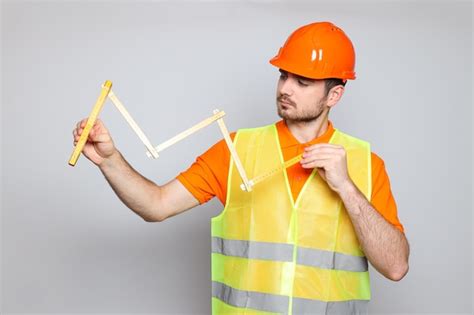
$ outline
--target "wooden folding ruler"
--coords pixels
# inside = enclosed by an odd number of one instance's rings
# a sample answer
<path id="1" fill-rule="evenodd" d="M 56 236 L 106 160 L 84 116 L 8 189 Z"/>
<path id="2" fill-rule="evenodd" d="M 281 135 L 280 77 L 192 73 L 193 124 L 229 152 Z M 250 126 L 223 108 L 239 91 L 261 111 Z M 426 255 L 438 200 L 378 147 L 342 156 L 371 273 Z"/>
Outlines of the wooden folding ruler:
<path id="1" fill-rule="evenodd" d="M 92 111 L 88 118 L 86 125 L 74 149 L 68 164 L 74 167 L 87 141 L 90 132 L 107 98 L 111 100 L 140 139 L 144 144 L 147 149 L 147 155 L 156 159 L 160 156 L 158 153 L 169 147 L 199 130 L 217 121 L 222 134 L 242 180 L 242 189 L 251 192 L 252 188 L 229 134 L 223 119 L 225 112 L 217 110 L 213 110 L 213 115 L 159 145 L 154 147 L 144 133 L 125 108 L 111 89 L 112 85 L 112 81 L 105 81 L 100 94 Z"/>
<path id="2" fill-rule="evenodd" d="M 249 180 L 249 183 L 252 187 L 261 182 L 280 172 L 282 172 L 286 171 L 286 168 L 290 167 L 301 161 L 303 155 L 299 155 L 289 160 L 284 162 L 281 166 L 275 168 L 263 174 L 259 175 L 254 178 Z M 241 186 L 240 186 L 242 190 L 246 190 L 245 186 L 242 183 Z"/>

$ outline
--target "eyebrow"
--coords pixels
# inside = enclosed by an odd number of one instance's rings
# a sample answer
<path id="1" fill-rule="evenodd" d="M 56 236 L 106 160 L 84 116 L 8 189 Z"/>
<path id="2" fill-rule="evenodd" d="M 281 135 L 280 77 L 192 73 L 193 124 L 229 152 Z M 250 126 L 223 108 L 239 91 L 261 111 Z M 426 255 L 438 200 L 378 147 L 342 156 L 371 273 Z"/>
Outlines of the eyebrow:
<path id="1" fill-rule="evenodd" d="M 302 76 L 295 74 L 291 73 L 291 75 L 295 76 L 298 80 L 299 79 L 311 82 L 315 82 L 316 80 L 317 79 L 313 79 Z M 281 69 L 279 69 L 279 71 L 281 74 L 288 75 L 289 72 Z"/>

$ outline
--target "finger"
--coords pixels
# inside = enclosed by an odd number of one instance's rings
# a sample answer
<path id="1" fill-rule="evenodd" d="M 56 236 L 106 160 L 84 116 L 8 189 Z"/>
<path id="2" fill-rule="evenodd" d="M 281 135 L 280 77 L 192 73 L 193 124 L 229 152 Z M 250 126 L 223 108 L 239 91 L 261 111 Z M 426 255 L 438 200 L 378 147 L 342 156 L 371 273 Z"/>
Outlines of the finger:
<path id="1" fill-rule="evenodd" d="M 314 158 L 306 160 L 301 160 L 301 166 L 311 166 L 315 167 L 315 166 L 319 167 L 326 166 L 330 164 L 332 160 L 332 158 Z"/>
<path id="2" fill-rule="evenodd" d="M 77 128 L 72 132 L 76 135 L 74 136 L 80 137 L 82 134 L 83 130 L 84 129 L 79 127 Z"/>
<path id="3" fill-rule="evenodd" d="M 324 168 L 328 166 L 330 161 L 330 159 L 316 159 L 307 163 L 303 163 L 301 164 L 303 168 L 316 168 L 316 167 L 320 168 Z"/>
<path id="4" fill-rule="evenodd" d="M 315 155 L 325 154 L 328 155 L 337 155 L 342 153 L 340 150 L 331 148 L 315 148 L 315 149 L 303 152 L 302 157 L 303 155 L 303 158 L 308 156 Z"/>
<path id="5" fill-rule="evenodd" d="M 83 134 L 82 133 L 85 128 L 87 123 L 87 119 L 83 119 L 85 120 L 81 121 L 81 123 L 79 127 L 77 128 L 79 133 L 79 134 Z M 92 131 L 92 128 L 91 129 Z"/>
<path id="6" fill-rule="evenodd" d="M 316 147 L 311 149 L 306 151 L 307 150 L 304 151 L 302 156 L 305 157 L 310 155 L 319 154 L 327 154 L 340 156 L 345 154 L 345 149 L 342 147 Z"/>
<path id="7" fill-rule="evenodd" d="M 84 129 L 80 127 L 79 126 L 76 130 L 77 135 L 80 135 L 78 136 L 82 135 L 82 133 Z"/>
<path id="8" fill-rule="evenodd" d="M 98 123 L 96 122 L 92 129 L 93 130 L 97 131 L 95 132 L 99 132 L 103 129 L 103 125 L 100 123 Z"/>
<path id="9" fill-rule="evenodd" d="M 77 121 L 76 128 L 84 127 L 87 121 L 87 118 L 85 118 L 83 119 L 78 122 Z"/>
<path id="10" fill-rule="evenodd" d="M 110 137 L 109 135 L 104 133 L 100 134 L 97 134 L 93 133 L 95 134 L 90 134 L 90 138 L 93 142 L 100 143 L 108 142 L 110 141 Z"/>
<path id="11" fill-rule="evenodd" d="M 304 148 L 320 147 L 332 147 L 339 146 L 334 144 L 328 143 L 315 143 L 317 144 L 313 144 L 306 147 Z"/>
<path id="12" fill-rule="evenodd" d="M 329 149 L 325 148 L 327 149 L 315 149 L 311 151 L 304 152 L 302 155 L 302 157 L 303 159 L 311 157 L 320 157 L 324 156 L 329 157 L 334 157 L 339 156 L 342 152 L 339 151 L 334 149 Z"/>
<path id="13" fill-rule="evenodd" d="M 300 161 L 301 164 L 305 164 L 314 161 L 319 160 L 330 161 L 334 160 L 334 156 L 330 155 L 324 155 L 318 156 L 314 155 L 305 158 Z"/>
<path id="14" fill-rule="evenodd" d="M 309 155 L 303 158 L 300 162 L 302 164 L 306 164 L 315 160 L 330 160 L 334 158 L 334 155 L 330 154 L 326 154 L 322 153 L 324 154 L 315 154 Z"/>
<path id="15" fill-rule="evenodd" d="M 320 176 L 326 181 L 326 174 L 325 170 L 321 168 L 317 168 L 317 171 Z"/>

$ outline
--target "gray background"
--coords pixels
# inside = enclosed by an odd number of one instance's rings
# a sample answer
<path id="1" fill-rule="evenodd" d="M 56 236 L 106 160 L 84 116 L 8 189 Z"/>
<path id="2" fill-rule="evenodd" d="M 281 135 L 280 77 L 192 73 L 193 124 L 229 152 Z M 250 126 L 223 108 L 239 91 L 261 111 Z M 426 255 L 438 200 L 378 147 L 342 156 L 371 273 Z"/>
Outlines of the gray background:
<path id="1" fill-rule="evenodd" d="M 215 107 L 227 111 L 226 122 L 230 130 L 272 123 L 277 120 L 274 97 L 278 71 L 267 63 L 294 28 L 313 21 L 330 20 L 345 30 L 353 41 L 357 52 L 357 80 L 349 82 L 343 99 L 330 116 L 337 128 L 371 142 L 374 151 L 384 158 L 411 249 L 410 272 L 401 282 L 390 282 L 371 269 L 373 296 L 370 313 L 471 313 L 472 305 L 472 3 L 467 1 L 423 2 L 298 2 L 294 1 L 156 2 L 30 2 L 8 1 L 2 3 L 2 244 L 1 312 L 6 313 L 210 313 L 210 219 L 222 209 L 218 199 L 162 223 L 147 223 L 119 202 L 97 168 L 82 156 L 74 169 L 66 164 L 73 149 L 71 132 L 76 122 L 89 114 L 104 80 L 113 80 L 115 92 L 155 145 L 210 115 Z M 138 171 L 161 185 L 170 180 L 221 137 L 215 124 L 163 152 L 159 161 L 146 158 L 141 142 L 109 101 L 100 113 L 121 152 Z"/>

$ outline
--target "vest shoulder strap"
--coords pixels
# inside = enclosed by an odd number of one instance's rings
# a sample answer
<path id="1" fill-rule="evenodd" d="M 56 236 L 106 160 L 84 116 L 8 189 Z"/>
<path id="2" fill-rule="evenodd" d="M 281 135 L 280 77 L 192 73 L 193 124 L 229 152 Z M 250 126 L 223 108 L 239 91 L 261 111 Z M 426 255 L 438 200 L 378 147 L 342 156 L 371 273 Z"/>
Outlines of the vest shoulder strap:
<path id="1" fill-rule="evenodd" d="M 366 141 L 356 137 L 350 135 L 337 129 L 335 129 L 335 131 L 332 137 L 330 142 L 333 143 L 342 145 L 346 147 L 347 146 L 346 150 L 348 149 L 357 148 L 361 149 L 370 150 L 370 143 Z"/>
<path id="2" fill-rule="evenodd" d="M 363 193 L 368 200 L 370 200 L 372 192 L 371 152 L 370 143 L 366 141 L 347 134 L 336 129 L 331 139 L 330 143 L 331 143 L 343 146 L 346 151 L 348 166 L 348 171 L 352 179 L 358 179 L 354 181 L 358 187 Z"/>

